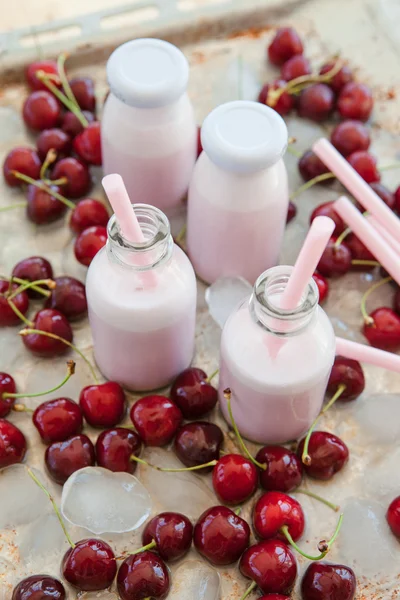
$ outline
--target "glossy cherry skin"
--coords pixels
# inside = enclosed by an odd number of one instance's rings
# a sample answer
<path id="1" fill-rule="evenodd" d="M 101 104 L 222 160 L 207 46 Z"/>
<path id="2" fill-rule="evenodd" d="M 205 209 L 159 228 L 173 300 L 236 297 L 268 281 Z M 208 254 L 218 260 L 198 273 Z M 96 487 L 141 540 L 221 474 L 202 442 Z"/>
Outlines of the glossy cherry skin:
<path id="1" fill-rule="evenodd" d="M 386 518 L 389 525 L 393 533 L 396 537 L 400 537 L 400 495 L 391 502 L 387 511 Z"/>
<path id="2" fill-rule="evenodd" d="M 50 91 L 39 90 L 31 93 L 25 101 L 23 106 L 22 113 L 24 121 L 28 127 L 34 130 L 39 131 L 56 127 L 60 123 L 62 111 L 60 103 Z"/>
<path id="3" fill-rule="evenodd" d="M 80 158 L 90 164 L 100 166 L 102 162 L 101 142 L 100 135 L 100 124 L 98 121 L 94 121 L 87 126 L 83 131 L 74 138 L 73 143 L 73 149 Z"/>
<path id="4" fill-rule="evenodd" d="M 135 427 L 145 444 L 151 446 L 163 446 L 169 443 L 177 432 L 182 420 L 182 414 L 179 408 L 169 398 L 159 395 L 150 395 L 138 400 L 132 407 L 130 413 L 130 417 Z"/>
<path id="5" fill-rule="evenodd" d="M 340 216 L 334 209 L 334 201 L 329 201 L 324 203 L 317 206 L 311 214 L 310 223 L 318 216 L 326 216 L 330 218 L 334 221 L 335 225 L 333 236 L 338 237 L 346 228 L 346 224 Z"/>
<path id="6" fill-rule="evenodd" d="M 33 185 L 29 185 L 27 192 L 27 216 L 29 220 L 38 225 L 50 223 L 60 219 L 65 213 L 67 209 L 67 206 L 46 191 L 39 188 Z M 49 187 L 52 191 L 60 194 L 63 190 L 58 186 L 53 185 Z"/>
<path id="7" fill-rule="evenodd" d="M 73 138 L 80 134 L 84 129 L 82 124 L 74 113 L 67 111 L 63 116 L 61 126 L 62 130 Z M 94 114 L 88 111 L 84 110 L 82 112 L 88 123 L 92 123 L 95 119 Z"/>
<path id="8" fill-rule="evenodd" d="M 7 295 L 10 289 L 9 281 L 4 280 L 0 280 L 0 326 L 12 326 L 19 325 L 22 323 L 18 315 L 13 311 L 7 298 Z M 25 315 L 29 308 L 29 299 L 26 291 L 22 291 L 14 297 L 11 301 L 22 314 Z M 11 286 L 11 292 L 15 291 L 19 287 L 16 283 Z"/>
<path id="9" fill-rule="evenodd" d="M 63 195 L 73 199 L 82 197 L 88 193 L 93 185 L 87 165 L 78 159 L 73 157 L 67 157 L 57 162 L 51 174 L 51 179 L 56 180 L 64 177 L 67 179 L 67 183 L 63 185 Z"/>
<path id="10" fill-rule="evenodd" d="M 285 543 L 277 539 L 272 539 L 261 542 L 249 547 L 243 554 L 240 560 L 239 567 L 242 575 L 255 581 L 262 592 L 266 593 L 289 594 L 293 587 L 297 574 L 297 565 L 296 560 L 291 550 Z"/>
<path id="11" fill-rule="evenodd" d="M 87 467 L 95 465 L 96 460 L 94 447 L 91 441 L 86 435 L 80 434 L 71 437 L 64 441 L 55 442 L 48 446 L 45 453 L 45 464 L 50 477 L 58 484 L 63 485 L 72 474 L 78 470 Z"/>
<path id="12" fill-rule="evenodd" d="M 294 541 L 298 540 L 304 532 L 305 523 L 305 519 L 303 511 L 299 502 L 293 498 L 282 492 L 274 491 L 269 491 L 261 496 L 254 507 L 253 518 L 253 524 L 255 532 L 260 538 L 265 539 L 276 537 L 286 539 L 280 531 L 283 526 L 287 526 L 288 530 Z"/>
<path id="13" fill-rule="evenodd" d="M 265 446 L 258 451 L 256 459 L 259 463 L 268 465 L 266 470 L 260 470 L 260 484 L 266 490 L 288 492 L 292 491 L 298 487 L 302 481 L 303 471 L 301 461 L 295 453 L 282 446 Z"/>
<path id="14" fill-rule="evenodd" d="M 42 279 L 53 279 L 53 270 L 49 261 L 43 257 L 37 256 L 33 256 L 22 260 L 15 265 L 12 272 L 12 276 L 32 282 Z M 29 288 L 27 291 L 29 297 L 33 298 L 42 299 L 43 297 L 41 294 Z"/>
<path id="15" fill-rule="evenodd" d="M 318 288 L 319 296 L 319 304 L 323 304 L 324 302 L 327 298 L 329 291 L 329 284 L 326 278 L 319 273 L 315 272 L 312 276 Z"/>
<path id="16" fill-rule="evenodd" d="M 257 469 L 251 461 L 238 454 L 227 454 L 220 458 L 212 473 L 212 479 L 214 490 L 221 501 L 226 504 L 235 505 L 240 504 L 249 498 L 255 491 L 258 481 L 258 476 Z"/>
<path id="17" fill-rule="evenodd" d="M 70 548 L 64 556 L 62 564 L 62 573 L 67 582 L 76 588 L 83 591 L 94 591 L 106 589 L 111 586 L 115 577 L 117 570 L 117 562 L 112 548 L 105 542 L 99 539 L 85 539 L 76 543 L 74 548 Z"/>
<path id="18" fill-rule="evenodd" d="M 347 65 L 343 65 L 339 71 L 333 76 L 329 82 L 329 86 L 332 88 L 335 93 L 339 93 L 345 85 L 353 80 L 353 74 L 351 70 Z M 330 71 L 334 68 L 335 64 L 336 63 L 330 62 L 323 65 L 320 70 L 320 74 L 324 74 Z"/>
<path id="19" fill-rule="evenodd" d="M 185 466 L 190 467 L 207 463 L 214 460 L 218 460 L 220 456 L 220 448 L 223 443 L 224 437 L 221 429 L 213 423 L 207 422 L 193 422 L 184 425 L 177 431 L 174 443 L 174 449 L 177 456 Z M 208 470 L 204 469 L 203 473 Z"/>
<path id="20" fill-rule="evenodd" d="M 282 92 L 278 99 L 274 100 L 270 95 L 270 91 L 275 91 L 282 88 L 285 88 L 287 81 L 279 79 L 270 84 L 265 84 L 260 91 L 258 98 L 258 101 L 271 107 L 282 116 L 289 114 L 294 107 L 296 101 L 295 96 L 291 95 L 287 91 Z"/>
<path id="21" fill-rule="evenodd" d="M 54 334 L 72 343 L 73 335 L 71 327 L 65 316 L 60 312 L 54 309 L 42 309 L 36 315 L 34 319 L 34 329 L 40 330 L 45 332 Z M 24 345 L 34 354 L 45 357 L 56 356 L 62 355 L 68 351 L 69 347 L 60 340 L 50 338 L 41 334 L 31 333 L 22 337 Z"/>
<path id="22" fill-rule="evenodd" d="M 42 71 L 47 74 L 54 75 L 58 76 L 58 69 L 56 61 L 52 60 L 41 60 L 30 63 L 26 69 L 25 75 L 28 84 L 32 90 L 46 90 L 48 89 L 42 81 L 38 79 L 36 75 L 37 71 Z"/>
<path id="23" fill-rule="evenodd" d="M 61 312 L 71 321 L 73 321 L 81 318 L 87 314 L 87 302 L 85 289 L 85 285 L 75 278 L 67 276 L 63 276 L 54 279 L 56 286 L 51 292 L 50 296 L 46 302 L 46 307 L 55 309 Z"/>
<path id="24" fill-rule="evenodd" d="M 380 198 L 384 201 L 387 206 L 393 210 L 397 209 L 396 208 L 396 204 L 395 195 L 387 188 L 379 182 L 371 182 L 370 186 Z"/>
<path id="25" fill-rule="evenodd" d="M 126 428 L 122 428 L 117 427 L 102 432 L 97 439 L 95 447 L 98 465 L 114 472 L 127 472 L 133 474 L 137 467 L 137 462 L 130 460 L 132 455 L 139 456 L 142 446 L 142 441 L 137 433 Z"/>
<path id="26" fill-rule="evenodd" d="M 79 106 L 82 110 L 86 110 L 91 112 L 95 112 L 96 105 L 95 90 L 94 82 L 91 78 L 87 77 L 77 77 L 70 80 L 69 83 L 76 100 Z"/>
<path id="27" fill-rule="evenodd" d="M 48 575 L 34 575 L 24 579 L 14 588 L 12 598 L 11 600 L 65 600 L 66 596 L 64 587 L 60 581 Z"/>
<path id="28" fill-rule="evenodd" d="M 156 551 L 163 560 L 167 562 L 171 562 L 179 559 L 186 555 L 190 548 L 192 543 L 193 533 L 193 528 L 192 524 L 188 518 L 182 514 L 171 512 L 165 512 L 157 515 L 149 521 L 144 530 L 142 536 L 142 541 L 143 545 L 149 545 L 153 540 L 156 544 Z"/>
<path id="29" fill-rule="evenodd" d="M 34 179 L 39 179 L 40 176 L 41 162 L 39 155 L 34 149 L 26 147 L 16 147 L 9 152 L 6 157 L 3 164 L 3 175 L 7 184 L 12 187 L 19 187 L 25 184 L 13 174 L 12 171 L 17 171 Z"/>
<path id="30" fill-rule="evenodd" d="M 0 418 L 6 417 L 10 413 L 11 408 L 15 401 L 15 398 L 11 398 L 3 397 L 4 394 L 11 393 L 16 393 L 16 385 L 14 379 L 8 374 L 4 372 L 0 372 Z"/>
<path id="31" fill-rule="evenodd" d="M 44 402 L 37 407 L 32 416 L 33 423 L 38 431 L 43 442 L 47 444 L 59 441 L 63 441 L 73 435 L 78 434 L 82 431 L 83 423 L 83 417 L 82 412 L 78 404 L 67 398 L 62 397 Z"/>
<path id="32" fill-rule="evenodd" d="M 89 266 L 95 256 L 105 245 L 107 241 L 107 231 L 106 227 L 100 226 L 91 226 L 82 231 L 75 240 L 74 249 L 75 256 L 80 263 L 86 266 Z"/>
<path id="33" fill-rule="evenodd" d="M 289 201 L 287 216 L 286 221 L 287 224 L 291 222 L 295 217 L 297 213 L 297 208 L 295 204 L 291 201 Z"/>
<path id="34" fill-rule="evenodd" d="M 331 395 L 335 394 L 340 384 L 344 384 L 346 387 L 338 399 L 338 401 L 350 401 L 356 399 L 364 391 L 365 385 L 365 378 L 361 364 L 357 361 L 340 356 L 336 356 L 334 364 L 331 371 L 327 387 L 327 393 Z"/>
<path id="35" fill-rule="evenodd" d="M 354 120 L 346 120 L 335 127 L 331 134 L 331 142 L 342 155 L 346 157 L 357 151 L 367 151 L 371 142 L 368 128 L 362 122 Z"/>
<path id="36" fill-rule="evenodd" d="M 328 480 L 332 478 L 334 474 L 340 471 L 348 461 L 349 453 L 347 446 L 340 438 L 331 433 L 320 431 L 314 431 L 311 436 L 309 443 L 308 454 L 311 459 L 311 465 L 302 465 L 307 475 L 313 478 L 321 480 Z M 299 444 L 297 454 L 301 458 L 303 451 L 305 438 L 303 438 Z"/>
<path id="37" fill-rule="evenodd" d="M 271 43 L 268 48 L 268 57 L 271 62 L 276 65 L 281 65 L 294 56 L 303 53 L 303 45 L 297 32 L 292 27 L 287 27 L 283 28 L 279 28 L 276 33 Z"/>
<path id="38" fill-rule="evenodd" d="M 346 236 L 345 241 L 346 245 L 349 249 L 353 260 L 376 261 L 375 257 L 371 253 L 366 246 L 362 243 L 360 239 L 352 233 Z M 365 265 L 358 265 L 352 264 L 351 269 L 356 270 L 362 271 L 369 270 L 374 268 L 373 266 Z"/>
<path id="39" fill-rule="evenodd" d="M 333 111 L 335 98 L 334 93 L 330 87 L 323 83 L 316 83 L 303 90 L 300 95 L 297 106 L 299 116 L 317 121 L 322 121 L 328 118 Z"/>
<path id="40" fill-rule="evenodd" d="M 350 164 L 357 172 L 367 183 L 379 182 L 381 177 L 377 167 L 377 161 L 375 157 L 366 151 L 357 151 L 348 156 L 347 159 Z"/>
<path id="41" fill-rule="evenodd" d="M 167 597 L 170 587 L 170 581 L 169 572 L 165 564 L 158 555 L 150 551 L 146 551 L 138 554 L 130 556 L 123 561 L 118 572 L 117 581 L 118 594 L 122 600 L 144 600 L 146 599 L 163 600 Z"/>
<path id="42" fill-rule="evenodd" d="M 311 74 L 312 70 L 310 62 L 307 58 L 300 54 L 294 56 L 284 63 L 281 70 L 281 78 L 284 80 L 289 81 L 298 77 L 306 75 Z"/>
<path id="43" fill-rule="evenodd" d="M 312 562 L 308 567 L 303 576 L 301 584 L 301 592 L 302 600 L 353 600 L 356 592 L 356 578 L 354 572 L 349 567 L 338 564 L 327 564 L 319 562 Z"/>
<path id="44" fill-rule="evenodd" d="M 250 538 L 250 528 L 246 521 L 236 514 L 230 509 L 224 506 L 214 506 L 204 512 L 198 520 L 195 526 L 193 539 L 196 550 L 213 564 L 218 566 L 227 565 L 234 563 L 238 560 L 248 546 Z"/>
<path id="45" fill-rule="evenodd" d="M 36 143 L 39 156 L 43 161 L 50 149 L 54 149 L 56 151 L 58 160 L 70 154 L 72 147 L 71 137 L 60 128 L 53 128 L 51 129 L 47 129 L 42 132 L 37 139 Z"/>
<path id="46" fill-rule="evenodd" d="M 202 417 L 212 410 L 218 401 L 218 392 L 207 380 L 207 374 L 201 369 L 190 367 L 182 372 L 173 383 L 170 394 L 171 399 L 178 405 L 185 419 L 197 419 Z"/>
<path id="47" fill-rule="evenodd" d="M 86 421 L 93 427 L 102 428 L 114 427 L 124 418 L 126 407 L 126 398 L 123 388 L 116 382 L 109 381 L 102 384 L 96 384 L 83 388 L 80 394 L 79 403 Z"/>
<path id="48" fill-rule="evenodd" d="M 302 156 L 299 160 L 298 166 L 300 174 L 305 181 L 308 181 L 320 175 L 325 174 L 329 172 L 329 170 L 319 158 L 312 150 L 307 150 Z M 320 183 L 329 183 L 329 178 L 325 181 Z"/>
<path id="49" fill-rule="evenodd" d="M 400 347 L 400 316 L 390 308 L 386 307 L 380 307 L 375 310 L 369 315 L 373 320 L 373 324 L 364 324 L 362 332 L 372 346 L 385 350 L 397 351 Z"/>
<path id="50" fill-rule="evenodd" d="M 393 301 L 393 308 L 395 312 L 399 315 L 400 315 L 400 287 L 396 289 L 395 295 Z"/>
<path id="51" fill-rule="evenodd" d="M 345 274 L 350 270 L 352 258 L 351 252 L 344 241 L 337 245 L 335 239 L 331 237 L 322 255 L 317 267 L 318 271 L 323 275 L 327 277 L 339 277 Z"/>
<path id="52" fill-rule="evenodd" d="M 89 227 L 94 226 L 99 226 L 106 227 L 109 219 L 109 215 L 107 209 L 103 203 L 96 199 L 86 198 L 78 202 L 75 208 L 72 212 L 69 224 L 72 231 L 78 234 L 80 233 Z"/>
<path id="53" fill-rule="evenodd" d="M 396 190 L 394 194 L 395 202 L 394 211 L 395 209 L 398 214 L 400 213 L 400 185 Z"/>
<path id="54" fill-rule="evenodd" d="M 18 428 L 8 421 L 4 419 L 0 419 L 0 469 L 23 461 L 26 451 L 26 440 L 22 432 Z"/>
<path id="55" fill-rule="evenodd" d="M 280 594 L 266 594 L 259 598 L 258 600 L 288 600 L 289 598 L 288 596 Z"/>
<path id="56" fill-rule="evenodd" d="M 349 119 L 354 119 L 362 121 L 367 121 L 371 114 L 373 107 L 373 98 L 370 90 L 365 84 L 354 82 L 350 82 L 345 85 L 341 91 L 337 101 L 337 108 L 342 118 Z"/>

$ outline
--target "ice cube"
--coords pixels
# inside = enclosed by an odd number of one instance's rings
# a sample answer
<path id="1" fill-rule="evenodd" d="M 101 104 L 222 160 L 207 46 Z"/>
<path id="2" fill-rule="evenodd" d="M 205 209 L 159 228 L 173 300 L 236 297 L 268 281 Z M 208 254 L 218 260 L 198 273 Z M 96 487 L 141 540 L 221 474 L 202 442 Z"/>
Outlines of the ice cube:
<path id="1" fill-rule="evenodd" d="M 48 511 L 49 505 L 46 501 L 43 492 L 31 478 L 28 473 L 27 467 L 18 463 L 0 471 L 0 496 L 1 500 L 0 523 L 0 529 L 11 528 L 33 522 Z M 33 468 L 32 470 L 39 480 L 43 480 L 41 473 Z"/>
<path id="2" fill-rule="evenodd" d="M 68 480 L 64 486 L 61 501 L 61 511 L 64 518 L 73 524 L 84 528 L 95 534 L 112 533 L 121 533 L 137 529 L 147 519 L 151 512 L 151 499 L 146 489 L 135 476 L 127 473 L 115 473 L 100 467 L 86 467 L 75 472 Z"/>
<path id="3" fill-rule="evenodd" d="M 368 462 L 365 474 L 363 480 L 363 487 L 365 495 L 371 495 L 375 499 L 381 501 L 384 505 L 388 506 L 391 501 L 400 494 L 400 471 L 399 467 L 400 461 L 400 448 L 392 449 L 388 452 L 384 450 L 380 452 L 377 448 L 372 459 Z"/>
<path id="4" fill-rule="evenodd" d="M 39 570 L 43 568 L 43 560 L 51 556 L 54 560 L 54 556 L 63 554 L 67 550 L 69 546 L 56 514 L 54 512 L 50 512 L 28 525 L 17 530 L 17 538 L 16 542 L 18 546 L 21 558 L 34 570 Z"/>
<path id="5" fill-rule="evenodd" d="M 83 593 L 85 594 L 79 596 L 79 600 L 118 600 L 118 596 L 115 593 L 105 590 L 96 592 L 91 592 Z"/>
<path id="6" fill-rule="evenodd" d="M 224 70 L 224 76 L 217 81 L 214 86 L 213 94 L 218 100 L 217 104 L 238 100 L 256 100 L 261 86 L 259 80 L 250 64 L 240 54 L 227 64 Z"/>
<path id="7" fill-rule="evenodd" d="M 186 600 L 190 598 L 190 600 L 220 600 L 221 595 L 220 584 L 220 577 L 217 571 L 205 562 L 194 560 L 189 560 L 180 565 L 174 573 L 172 580 L 172 587 L 168 598 L 171 600 Z"/>
<path id="8" fill-rule="evenodd" d="M 211 316 L 222 329 L 231 312 L 247 297 L 251 295 L 252 289 L 250 283 L 243 278 L 239 277 L 225 277 L 219 279 L 208 288 L 205 293 L 205 297 L 209 310 Z"/>
<path id="9" fill-rule="evenodd" d="M 362 401 L 357 403 L 355 418 L 359 424 L 361 430 L 368 438 L 368 443 L 388 445 L 397 443 L 400 436 L 400 395 L 396 394 L 375 394 L 377 395 L 363 396 Z"/>

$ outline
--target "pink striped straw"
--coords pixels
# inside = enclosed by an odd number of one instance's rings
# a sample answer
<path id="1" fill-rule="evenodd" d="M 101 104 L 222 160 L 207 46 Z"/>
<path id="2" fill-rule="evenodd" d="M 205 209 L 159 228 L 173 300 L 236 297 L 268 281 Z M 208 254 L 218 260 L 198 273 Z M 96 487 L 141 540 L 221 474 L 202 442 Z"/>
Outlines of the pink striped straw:
<path id="1" fill-rule="evenodd" d="M 351 359 L 371 364 L 395 372 L 400 373 L 400 356 L 392 353 L 348 340 L 336 336 L 336 354 Z"/>
<path id="2" fill-rule="evenodd" d="M 349 200 L 346 196 L 342 196 L 335 202 L 334 207 L 335 210 L 349 226 L 356 235 L 398 284 L 400 285 L 400 258 L 393 249 L 380 235 L 374 228 Z"/>
<path id="3" fill-rule="evenodd" d="M 349 192 L 357 199 L 359 203 L 375 217 L 379 222 L 396 240 L 400 239 L 400 220 L 395 214 L 383 201 L 352 167 L 348 162 L 334 147 L 327 139 L 322 138 L 313 144 L 313 149 L 317 155 L 322 161 L 334 174 Z"/>
<path id="4" fill-rule="evenodd" d="M 394 239 L 388 231 L 371 215 L 366 215 L 367 220 L 385 240 L 392 248 L 395 252 L 399 254 L 400 259 L 400 242 Z"/>

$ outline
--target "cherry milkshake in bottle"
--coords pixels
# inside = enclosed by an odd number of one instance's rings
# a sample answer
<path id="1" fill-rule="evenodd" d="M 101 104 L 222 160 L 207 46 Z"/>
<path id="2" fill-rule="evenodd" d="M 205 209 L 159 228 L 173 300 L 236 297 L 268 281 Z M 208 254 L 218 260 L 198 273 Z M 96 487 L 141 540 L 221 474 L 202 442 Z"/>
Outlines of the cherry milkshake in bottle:
<path id="1" fill-rule="evenodd" d="M 197 156 L 197 128 L 192 105 L 186 92 L 189 73 L 189 67 L 186 59 L 180 50 L 171 44 L 161 40 L 147 38 L 133 40 L 118 47 L 109 58 L 107 65 L 107 75 L 110 92 L 105 104 L 101 124 L 102 149 L 104 174 L 118 173 L 122 176 L 132 203 L 144 203 L 154 205 L 170 215 L 178 211 L 187 192 L 191 175 Z"/>
<path id="2" fill-rule="evenodd" d="M 236 101 L 221 105 L 211 112 L 204 121 L 201 131 L 201 139 L 204 150 L 197 161 L 190 183 L 188 199 L 187 249 L 197 275 L 209 284 L 224 276 L 242 276 L 253 284 L 260 273 L 277 264 L 286 221 L 289 197 L 287 175 L 282 158 L 287 146 L 288 139 L 287 128 L 282 118 L 272 109 L 257 102 L 245 101 Z"/>
<path id="3" fill-rule="evenodd" d="M 221 340 L 219 394 L 221 408 L 225 418 L 229 419 L 224 390 L 230 388 L 232 395 L 231 403 L 233 416 L 242 435 L 249 439 L 262 444 L 278 444 L 297 439 L 306 432 L 321 409 L 328 380 L 335 356 L 335 338 L 332 326 L 327 316 L 318 303 L 318 291 L 314 279 L 310 280 L 300 302 L 295 309 L 281 309 L 279 302 L 294 267 L 280 266 L 265 271 L 256 281 L 251 297 L 240 305 L 236 311 L 230 315 L 224 327 Z"/>

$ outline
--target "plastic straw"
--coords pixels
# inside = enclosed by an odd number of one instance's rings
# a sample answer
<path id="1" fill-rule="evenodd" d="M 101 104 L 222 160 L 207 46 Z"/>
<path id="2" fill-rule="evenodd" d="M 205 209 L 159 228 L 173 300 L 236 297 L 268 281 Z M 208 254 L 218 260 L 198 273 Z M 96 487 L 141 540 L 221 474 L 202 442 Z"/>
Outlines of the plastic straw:
<path id="1" fill-rule="evenodd" d="M 336 354 L 351 359 L 367 363 L 392 371 L 400 373 L 400 356 L 389 352 L 351 341 L 336 336 Z"/>
<path id="2" fill-rule="evenodd" d="M 376 230 L 392 248 L 398 254 L 400 260 L 400 242 L 394 239 L 391 235 L 371 214 L 365 217 L 367 220 Z"/>

